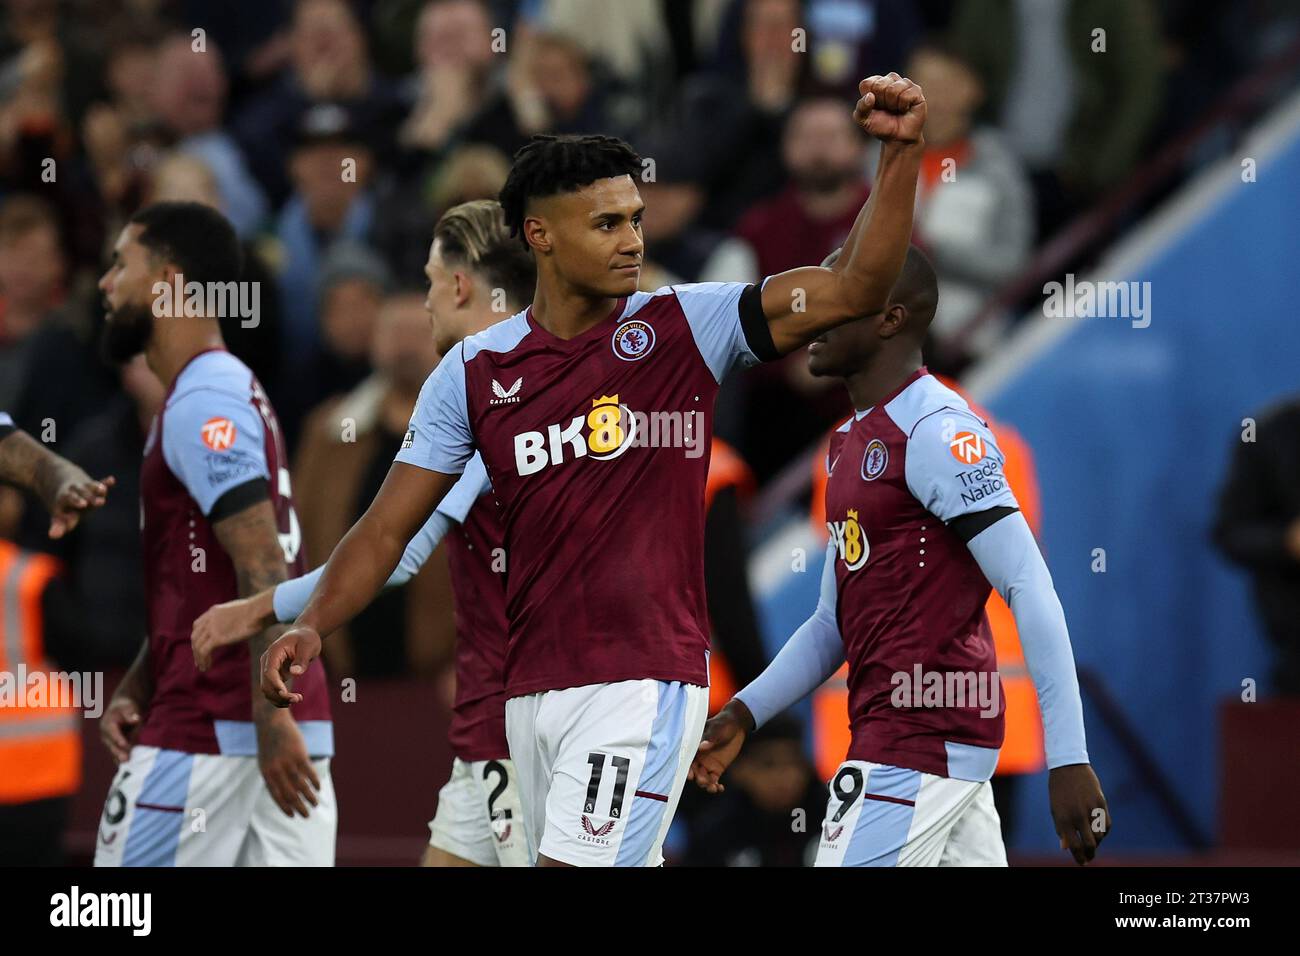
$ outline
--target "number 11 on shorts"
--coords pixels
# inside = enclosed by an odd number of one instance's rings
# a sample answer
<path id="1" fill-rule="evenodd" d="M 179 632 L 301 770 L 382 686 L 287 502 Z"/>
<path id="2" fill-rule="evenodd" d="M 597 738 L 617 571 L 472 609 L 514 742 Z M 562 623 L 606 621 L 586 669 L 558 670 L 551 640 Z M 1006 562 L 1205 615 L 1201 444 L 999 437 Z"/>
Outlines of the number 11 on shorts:
<path id="1" fill-rule="evenodd" d="M 608 758 L 617 773 L 609 811 L 606 815 L 612 818 L 620 818 L 631 760 L 626 757 L 613 756 Z M 588 814 L 595 814 L 600 785 L 608 755 L 600 752 L 589 753 L 588 762 L 592 768 L 586 794 L 584 812 Z"/>

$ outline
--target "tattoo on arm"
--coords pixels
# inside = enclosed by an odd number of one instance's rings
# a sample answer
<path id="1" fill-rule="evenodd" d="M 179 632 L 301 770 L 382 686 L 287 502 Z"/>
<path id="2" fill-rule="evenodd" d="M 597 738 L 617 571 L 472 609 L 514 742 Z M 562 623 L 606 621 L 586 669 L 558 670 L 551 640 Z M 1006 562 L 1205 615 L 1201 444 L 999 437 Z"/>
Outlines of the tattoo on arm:
<path id="1" fill-rule="evenodd" d="M 49 501 L 59 484 L 61 460 L 55 455 L 24 432 L 16 430 L 0 441 L 0 479 L 36 493 L 42 500 Z"/>
<path id="2" fill-rule="evenodd" d="M 286 580 L 289 576 L 272 506 L 269 500 L 264 500 L 213 523 L 213 529 L 220 543 L 231 559 L 236 572 L 239 598 L 253 596 Z M 288 628 L 277 624 L 253 636 L 248 642 L 255 715 L 260 701 L 264 703 L 261 693 L 260 658 L 273 641 Z"/>

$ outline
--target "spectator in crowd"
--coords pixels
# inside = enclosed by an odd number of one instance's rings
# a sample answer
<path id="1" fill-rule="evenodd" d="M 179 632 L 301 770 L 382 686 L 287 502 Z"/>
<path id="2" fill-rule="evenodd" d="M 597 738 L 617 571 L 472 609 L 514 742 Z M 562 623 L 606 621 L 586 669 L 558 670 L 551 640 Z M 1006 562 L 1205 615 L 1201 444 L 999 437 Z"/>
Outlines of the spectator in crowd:
<path id="1" fill-rule="evenodd" d="M 733 67 L 704 73 L 685 81 L 669 122 L 632 140 L 642 153 L 655 159 L 661 176 L 673 181 L 698 184 L 698 215 L 692 218 L 693 225 L 726 232 L 752 204 L 779 191 L 785 179 L 781 158 L 781 133 L 791 110 L 795 107 L 808 69 L 809 59 L 792 45 L 792 32 L 801 27 L 799 0 L 744 0 L 739 31 L 740 55 Z"/>
<path id="2" fill-rule="evenodd" d="M 295 463 L 294 487 L 308 560 L 321 563 L 374 498 L 403 440 L 419 390 L 438 361 L 421 292 L 395 294 L 384 301 L 375 331 L 373 353 L 374 374 L 345 395 L 330 400 L 309 415 Z M 384 592 L 329 642 L 324 654 L 332 677 L 393 677 L 405 674 L 431 674 L 447 660 L 454 643 L 453 607 L 445 555 L 437 552 L 405 587 Z"/>
<path id="3" fill-rule="evenodd" d="M 729 770 L 726 791 L 713 797 L 689 787 L 679 817 L 689 822 L 689 841 L 684 863 L 697 866 L 809 866 L 815 857 L 826 804 L 826 786 L 818 780 L 802 744 L 802 727 L 792 718 L 778 716 L 757 732 Z M 686 812 L 686 804 L 697 804 L 696 812 Z"/>
<path id="4" fill-rule="evenodd" d="M 242 100 L 247 91 L 259 88 L 270 80 L 289 62 L 291 55 L 290 25 L 296 0 L 270 0 L 266 2 L 231 2 L 227 0 L 184 0 L 184 25 L 186 32 L 199 27 L 205 31 L 207 42 L 222 49 L 231 83 L 231 101 Z"/>
<path id="5" fill-rule="evenodd" d="M 370 376 L 373 339 L 381 308 L 393 284 L 392 276 L 384 261 L 366 246 L 345 239 L 333 245 L 322 266 L 314 299 L 313 314 L 319 317 L 319 338 L 296 372 L 286 378 L 280 415 L 281 423 L 292 448 L 295 444 L 304 416 L 321 402 L 349 391 Z"/>
<path id="6" fill-rule="evenodd" d="M 497 67 L 504 66 L 505 58 L 493 53 L 489 14 L 481 0 L 432 0 L 422 7 L 414 38 L 417 72 L 407 82 L 403 91 L 409 113 L 398 134 L 398 142 L 403 150 L 438 155 L 445 149 L 462 126 L 477 113 L 494 90 Z"/>
<path id="7" fill-rule="evenodd" d="M 443 212 L 460 203 L 476 199 L 495 199 L 509 174 L 510 160 L 496 148 L 485 144 L 466 143 L 451 149 L 443 161 L 437 164 L 429 178 L 415 186 L 382 184 L 374 243 L 397 276 L 412 277 L 421 275 L 427 256 L 427 239 Z"/>
<path id="8" fill-rule="evenodd" d="M 395 84 L 378 75 L 370 65 L 365 36 L 351 6 L 344 0 L 297 0 L 289 35 L 291 55 L 288 69 L 272 87 L 256 97 L 235 119 L 234 131 L 246 158 L 273 205 L 279 206 L 291 189 L 288 157 L 302 126 L 303 114 L 318 105 L 330 104 L 347 112 L 351 126 L 366 129 L 371 151 L 387 158 L 391 152 L 391 132 L 400 124 L 400 102 Z"/>
<path id="9" fill-rule="evenodd" d="M 146 435 L 164 397 L 164 386 L 149 369 L 142 354 L 119 368 L 121 390 L 110 398 L 103 409 L 77 426 L 67 441 L 67 455 L 93 474 L 112 474 L 117 481 L 104 506 L 83 518 L 76 534 L 62 538 L 55 554 L 64 560 L 65 610 L 50 621 L 65 646 L 79 646 L 83 666 L 99 669 L 128 666 L 139 652 L 140 639 L 147 629 L 141 556 L 139 482 Z"/>
<path id="10" fill-rule="evenodd" d="M 915 0 L 806 0 L 799 25 L 805 32 L 801 39 L 804 51 L 810 60 L 809 91 L 839 97 L 857 98 L 857 81 L 867 76 L 901 70 L 921 32 L 921 24 L 915 9 Z M 721 30 L 719 58 L 722 63 L 733 63 L 737 58 L 736 32 L 745 0 L 732 0 Z"/>
<path id="11" fill-rule="evenodd" d="M 841 101 L 828 98 L 802 100 L 790 115 L 781 140 L 783 163 L 790 180 L 784 191 L 752 208 L 737 225 L 733 239 L 721 245 L 704 270 L 703 280 L 752 281 L 787 270 L 818 263 L 845 240 L 871 190 L 864 175 L 868 142 Z M 805 357 L 802 351 L 749 370 L 725 384 L 716 426 L 725 438 L 735 434 L 743 455 L 763 482 L 850 411 L 843 392 L 829 387 L 807 374 Z M 743 421 L 735 414 L 737 403 L 744 403 Z"/>
<path id="12" fill-rule="evenodd" d="M 6 199 L 0 207 L 0 408 L 15 408 L 25 377 L 36 332 L 52 318 L 52 312 L 63 302 L 65 265 L 55 214 L 45 202 L 35 196 L 15 195 Z"/>
<path id="13" fill-rule="evenodd" d="M 101 92 L 103 84 L 102 38 L 107 17 L 101 8 L 108 4 L 83 4 L 81 9 L 72 10 L 72 4 L 49 0 L 4 3 L 0 17 L 0 73 L 4 78 L 6 93 L 23 102 L 13 104 L 20 115 L 39 116 L 57 126 L 61 134 L 78 125 L 87 104 Z"/>
<path id="14" fill-rule="evenodd" d="M 1275 652 L 1273 675 L 1276 692 L 1300 697 L 1300 396 L 1293 396 L 1258 414 L 1253 439 L 1235 442 L 1230 469 L 1220 493 L 1213 539 L 1224 554 L 1252 574 L 1257 611 Z"/>
<path id="15" fill-rule="evenodd" d="M 152 21 L 129 17 L 113 27 L 108 37 L 104 68 L 105 90 L 112 105 L 128 128 L 144 127 L 155 122 L 158 78 L 160 32 Z"/>
<path id="16" fill-rule="evenodd" d="M 591 56 L 578 42 L 562 33 L 539 33 L 530 35 L 512 60 L 507 85 L 493 95 L 463 129 L 463 139 L 468 142 L 490 144 L 511 157 L 536 131 L 557 134 L 598 132 L 619 136 L 629 133 L 626 125 L 610 109 L 611 92 L 614 88 L 601 61 Z"/>
<path id="17" fill-rule="evenodd" d="M 268 211 L 265 195 L 247 167 L 243 154 L 233 136 L 222 127 L 228 83 L 221 52 L 209 42 L 201 51 L 194 50 L 194 42 L 188 34 L 172 35 L 159 47 L 153 87 L 153 105 L 159 119 L 173 138 L 176 150 L 202 158 L 215 178 L 221 208 L 241 239 L 247 239 L 257 230 Z"/>
<path id="18" fill-rule="evenodd" d="M 1161 51 L 1154 8 L 1150 0 L 961 0 L 954 12 L 950 35 L 955 48 L 979 72 L 988 95 L 984 115 L 999 124 L 1011 145 L 1028 169 L 1038 198 L 1039 236 L 1048 237 L 1075 211 L 1116 185 L 1132 171 L 1145 148 L 1161 101 L 1162 83 Z"/>
<path id="19" fill-rule="evenodd" d="M 790 115 L 781 136 L 782 164 L 788 178 L 784 190 L 752 207 L 738 222 L 732 240 L 722 245 L 704 271 L 704 281 L 755 281 L 763 277 L 818 262 L 844 241 L 871 191 L 865 172 L 868 160 L 867 141 L 840 100 L 823 97 L 801 100 Z"/>
<path id="20" fill-rule="evenodd" d="M 567 38 L 579 46 L 589 58 L 600 60 L 607 83 L 619 92 L 618 122 L 622 126 L 633 126 L 646 120 L 670 100 L 675 74 L 669 21 L 673 4 L 651 3 L 621 5 L 618 17 L 607 16 L 608 0 L 539 0 L 531 17 L 525 16 L 521 25 L 526 36 L 530 30 Z M 700 0 L 700 6 L 717 6 L 713 0 Z M 594 127 L 580 132 L 595 132 Z"/>
<path id="21" fill-rule="evenodd" d="M 93 330 L 86 303 L 66 296 L 66 265 L 55 211 L 39 197 L 15 193 L 0 203 L 0 408 L 7 408 L 18 424 L 55 451 L 81 421 L 98 409 L 116 386 L 111 373 L 97 360 Z M 32 509 L 9 508 L 5 523 L 26 550 L 38 551 L 50 549 L 42 515 Z"/>
<path id="22" fill-rule="evenodd" d="M 220 317 L 221 335 L 229 350 L 248 365 L 279 406 L 279 355 L 280 304 L 274 277 L 262 259 L 255 242 L 244 240 L 241 244 L 244 256 L 242 281 L 251 283 L 257 288 L 256 315 L 247 317 L 233 310 Z M 164 155 L 155 168 L 149 186 L 147 203 L 166 201 L 191 201 L 206 204 L 225 213 L 224 202 L 212 170 L 199 155 L 174 151 Z"/>
<path id="23" fill-rule="evenodd" d="M 942 340 L 963 327 L 997 288 L 1017 275 L 1030 258 L 1035 227 L 1033 193 L 1019 160 L 994 128 L 974 125 L 974 119 L 984 93 L 978 74 L 949 47 L 939 41 L 919 47 L 909 63 L 907 75 L 924 88 L 927 100 L 926 149 L 919 181 L 915 226 L 917 243 L 927 250 L 939 276 L 940 305 L 930 332 Z M 979 353 L 992 346 L 1000 336 L 1001 326 L 993 322 L 983 327 L 972 346 Z"/>
<path id="24" fill-rule="evenodd" d="M 142 202 L 157 158 L 166 145 L 166 135 L 158 124 L 128 125 L 122 113 L 110 104 L 97 102 L 88 107 L 80 131 L 85 155 L 79 159 L 79 192 L 72 200 L 77 218 L 91 217 L 95 224 L 98 239 L 94 262 L 98 265 L 105 236 L 116 231 Z"/>
<path id="25" fill-rule="evenodd" d="M 321 104 L 303 113 L 297 144 L 289 163 L 295 190 L 278 215 L 275 231 L 279 246 L 278 278 L 284 322 L 281 339 L 286 373 L 298 372 L 320 341 L 315 309 L 320 267 L 332 244 L 342 239 L 367 243 L 374 225 L 375 199 L 369 188 L 374 159 L 362 132 L 351 124 L 348 114 L 338 106 Z"/>

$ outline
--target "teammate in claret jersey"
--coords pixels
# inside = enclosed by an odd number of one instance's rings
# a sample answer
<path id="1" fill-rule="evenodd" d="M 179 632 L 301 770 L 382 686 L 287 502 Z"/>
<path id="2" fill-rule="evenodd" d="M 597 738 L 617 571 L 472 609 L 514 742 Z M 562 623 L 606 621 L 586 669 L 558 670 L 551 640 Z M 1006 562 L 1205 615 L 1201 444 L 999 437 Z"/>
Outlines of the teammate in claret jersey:
<path id="1" fill-rule="evenodd" d="M 704 489 L 716 391 L 729 370 L 785 354 L 839 324 L 882 309 L 904 260 L 910 234 L 925 111 L 921 90 L 894 74 L 862 81 L 854 119 L 883 143 L 875 185 L 834 268 L 813 266 L 767 277 L 761 284 L 703 283 L 637 291 L 643 253 L 640 157 L 622 141 L 605 136 L 535 137 L 517 155 L 500 197 L 507 222 L 537 260 L 538 283 L 531 307 L 467 339 L 447 356 L 424 385 L 403 447 L 372 506 L 337 546 L 305 611 L 265 656 L 264 692 L 282 704 L 298 699 L 282 683 L 319 655 L 321 637 L 343 624 L 380 590 L 408 544 L 476 453 L 480 454 L 501 509 L 507 564 L 506 732 L 539 865 L 656 865 L 703 727 L 708 685 L 708 626 L 703 581 Z"/>
<path id="2" fill-rule="evenodd" d="M 155 286 L 177 283 L 232 284 L 240 280 L 242 255 L 233 229 L 219 212 L 195 203 L 158 203 L 137 213 L 122 231 L 100 284 L 109 308 L 105 341 L 109 359 L 121 362 L 141 352 L 168 392 L 147 436 L 141 475 L 142 538 L 149 635 L 101 717 L 101 737 L 118 764 L 98 830 L 95 865 L 333 865 L 336 813 L 329 767 L 333 741 L 323 668 L 317 661 L 294 680 L 298 701 L 291 712 L 273 707 L 257 691 L 258 656 L 278 631 L 259 633 L 251 643 L 221 649 L 206 674 L 196 671 L 190 648 L 191 624 L 208 606 L 263 589 L 305 569 L 284 448 L 274 411 L 250 370 L 225 349 L 216 315 L 155 314 Z"/>
<path id="3" fill-rule="evenodd" d="M 522 866 L 530 863 L 516 771 L 506 741 L 503 668 L 507 639 L 505 604 L 505 566 L 499 510 L 478 455 L 409 544 L 385 587 L 400 586 L 417 574 L 442 540 L 446 541 L 456 607 L 455 701 L 449 735 L 454 761 L 449 781 L 440 792 L 423 863 L 428 866 Z M 506 230 L 500 205 L 494 200 L 474 200 L 449 209 L 437 223 L 425 270 L 430 284 L 426 303 L 439 353 L 447 354 L 465 337 L 504 319 L 495 290 L 503 291 L 505 303 L 516 310 L 531 298 L 536 279 L 533 258 Z M 194 622 L 193 641 L 196 664 L 206 669 L 214 649 L 243 640 L 278 621 L 292 622 L 303 610 L 323 571 L 319 569 L 256 595 L 215 606 Z"/>
<path id="4" fill-rule="evenodd" d="M 818 606 L 761 675 L 708 722 L 690 777 L 713 793 L 750 732 L 823 684 L 847 658 L 851 739 L 847 759 L 833 777 L 817 860 L 819 866 L 1006 865 L 1006 858 L 990 783 L 1004 735 L 1003 704 L 992 636 L 984 609 L 992 585 L 1011 607 L 1044 718 L 1051 810 L 1062 845 L 1084 864 L 1110 828 L 1107 804 L 1088 761 L 1079 692 L 1064 615 L 1038 548 L 1003 474 L 1003 456 L 991 431 L 959 395 L 930 376 L 921 364 L 921 347 L 938 301 L 937 280 L 929 261 L 913 247 L 885 312 L 831 330 L 808 347 L 811 373 L 844 377 L 856 411 L 834 434 L 827 459 L 826 516 L 830 533 Z"/>

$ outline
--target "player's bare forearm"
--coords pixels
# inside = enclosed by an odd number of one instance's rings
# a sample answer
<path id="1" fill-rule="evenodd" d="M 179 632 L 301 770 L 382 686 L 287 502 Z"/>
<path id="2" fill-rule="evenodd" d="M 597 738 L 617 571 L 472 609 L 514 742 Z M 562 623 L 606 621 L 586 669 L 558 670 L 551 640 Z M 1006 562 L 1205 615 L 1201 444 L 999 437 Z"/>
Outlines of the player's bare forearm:
<path id="1" fill-rule="evenodd" d="M 50 537 L 58 539 L 76 527 L 83 512 L 102 506 L 115 479 L 110 476 L 101 481 L 94 480 L 75 464 L 48 450 L 24 432 L 16 430 L 0 438 L 0 480 L 15 484 L 36 494 L 51 514 Z"/>
<path id="2" fill-rule="evenodd" d="M 64 478 L 65 468 L 69 463 L 47 449 L 23 431 L 15 431 L 0 441 L 0 479 L 34 492 L 49 508 Z"/>
<path id="3" fill-rule="evenodd" d="M 911 239 L 917 179 L 924 147 L 925 99 L 919 86 L 893 73 L 864 79 L 858 87 L 862 95 L 854 110 L 854 120 L 867 132 L 883 142 L 873 190 L 856 219 L 837 261 L 829 268 L 807 267 L 772 276 L 763 288 L 762 304 L 777 352 L 788 353 L 833 327 L 883 310 L 904 263 Z"/>
<path id="4" fill-rule="evenodd" d="M 324 637 L 346 624 L 378 595 L 398 564 L 410 540 L 423 525 L 458 477 L 435 472 L 395 461 L 372 504 L 334 549 L 305 608 L 294 623 L 296 627 L 307 627 Z"/>
<path id="5" fill-rule="evenodd" d="M 214 523 L 213 529 L 220 543 L 231 559 L 236 574 L 238 597 L 255 598 L 288 578 L 288 571 L 279 537 L 273 508 L 269 500 L 264 500 Z M 285 628 L 277 624 L 254 634 L 249 640 L 250 678 L 252 682 L 255 718 L 262 709 L 260 660 L 264 652 Z"/>
<path id="6" fill-rule="evenodd" d="M 922 145 L 886 143 L 882 145 L 881 162 L 872 194 L 859 213 L 837 260 L 831 267 L 803 267 L 773 276 L 763 288 L 762 302 L 777 350 L 784 355 L 802 346 L 831 328 L 883 310 L 903 265 L 911 237 L 916 183 Z"/>
<path id="7" fill-rule="evenodd" d="M 143 642 L 140 650 L 115 690 L 114 696 L 127 698 L 143 708 L 147 708 L 151 702 L 154 691 L 152 669 L 150 664 L 149 641 L 147 637 Z"/>
<path id="8" fill-rule="evenodd" d="M 33 489 L 37 471 L 43 460 L 48 458 L 48 452 L 22 431 L 15 431 L 0 440 L 0 480 L 28 489 Z"/>

